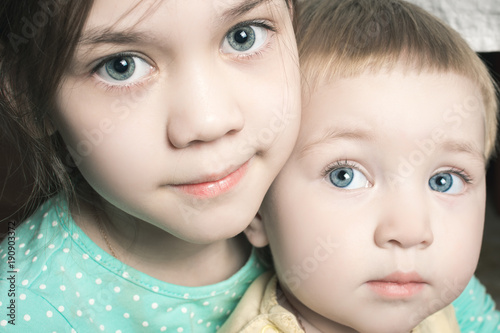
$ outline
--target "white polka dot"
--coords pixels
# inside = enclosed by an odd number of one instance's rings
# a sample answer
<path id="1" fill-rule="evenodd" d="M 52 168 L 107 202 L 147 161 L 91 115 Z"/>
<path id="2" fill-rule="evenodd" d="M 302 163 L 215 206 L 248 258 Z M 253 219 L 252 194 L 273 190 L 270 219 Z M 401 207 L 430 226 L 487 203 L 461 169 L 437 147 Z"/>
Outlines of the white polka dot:
<path id="1" fill-rule="evenodd" d="M 122 331 L 121 330 L 117 330 L 117 331 L 114 332 L 116 333 L 122 333 Z"/>
<path id="2" fill-rule="evenodd" d="M 145 321 L 142 323 L 143 328 L 144 327 L 148 327 L 149 325 L 149 323 Z"/>
<path id="3" fill-rule="evenodd" d="M 483 320 L 483 316 L 482 318 L 481 316 L 477 318 L 478 322 L 483 322 L 484 318 Z"/>
<path id="4" fill-rule="evenodd" d="M 46 218 L 48 216 L 48 212 L 44 213 L 43 217 Z"/>
<path id="5" fill-rule="evenodd" d="M 120 287 L 116 286 L 118 287 L 114 287 L 114 291 L 117 293 L 119 293 L 121 291 Z"/>
<path id="6" fill-rule="evenodd" d="M 167 327 L 163 326 L 162 328 L 161 326 L 161 332 L 163 332 L 167 330 Z"/>
<path id="7" fill-rule="evenodd" d="M 157 309 L 158 308 L 158 304 L 156 303 L 152 303 L 151 307 L 153 308 L 151 309 Z"/>
<path id="8" fill-rule="evenodd" d="M 106 308 L 107 311 L 111 311 L 112 310 L 112 306 L 111 305 L 107 305 Z"/>
<path id="9" fill-rule="evenodd" d="M 64 266 L 61 266 L 60 269 L 62 272 L 65 272 L 65 270 Z"/>
<path id="10" fill-rule="evenodd" d="M 94 299 L 89 299 L 89 301 L 88 301 L 90 305 L 94 305 L 95 301 Z"/>
<path id="11" fill-rule="evenodd" d="M 20 300 L 25 300 L 26 299 L 26 295 L 25 294 L 21 294 L 20 296 Z"/>
<path id="12" fill-rule="evenodd" d="M 34 258 L 33 256 L 32 262 L 36 262 L 38 258 L 36 255 Z"/>
<path id="13" fill-rule="evenodd" d="M 30 321 L 31 319 L 30 315 L 26 314 L 25 316 L 24 314 L 24 320 L 26 321 Z"/>
<path id="14" fill-rule="evenodd" d="M 82 311 L 81 310 L 77 310 L 77 312 L 76 312 L 78 317 L 81 317 L 82 315 Z"/>
<path id="15" fill-rule="evenodd" d="M 38 234 L 37 239 L 42 239 L 43 238 L 43 234 Z"/>
<path id="16" fill-rule="evenodd" d="M 217 312 L 218 306 L 215 306 L 213 309 L 214 313 L 216 310 Z"/>
<path id="17" fill-rule="evenodd" d="M 123 317 L 124 315 L 124 318 L 128 318 L 126 319 L 130 318 L 130 314 L 128 313 L 124 313 Z"/>
<path id="18" fill-rule="evenodd" d="M 63 237 L 64 239 L 68 238 L 69 235 L 68 232 L 64 232 Z"/>
<path id="19" fill-rule="evenodd" d="M 133 298 L 134 301 L 139 301 L 140 300 L 140 296 L 138 295 L 134 295 Z"/>
<path id="20" fill-rule="evenodd" d="M 29 248 L 26 252 L 25 250 L 25 255 L 28 255 L 30 253 L 30 249 Z"/>
<path id="21" fill-rule="evenodd" d="M 188 299 L 189 298 L 189 294 L 187 292 L 184 296 L 184 299 Z"/>
<path id="22" fill-rule="evenodd" d="M 210 303 L 207 301 L 206 300 L 203 304 L 204 306 L 208 306 Z"/>
<path id="23" fill-rule="evenodd" d="M 78 333 L 73 329 L 72 328 L 71 333 Z"/>
<path id="24" fill-rule="evenodd" d="M 159 287 L 157 286 L 153 286 L 152 289 L 154 292 L 158 292 L 159 291 Z"/>
<path id="25" fill-rule="evenodd" d="M 68 248 L 64 248 L 63 251 L 65 253 L 69 253 L 70 251 L 70 249 Z"/>
<path id="26" fill-rule="evenodd" d="M 64 306 L 59 306 L 58 309 L 59 312 L 64 312 L 65 309 Z"/>
<path id="27" fill-rule="evenodd" d="M 171 307 L 167 309 L 167 312 L 170 312 L 174 309 Z"/>
<path id="28" fill-rule="evenodd" d="M 19 248 L 24 248 L 25 247 L 25 243 L 23 243 L 19 245 Z"/>
<path id="29" fill-rule="evenodd" d="M 472 322 L 475 321 L 475 317 L 473 316 L 471 317 L 470 318 L 469 320 Z"/>
<path id="30" fill-rule="evenodd" d="M 208 322 L 206 325 L 206 327 L 210 327 L 211 326 L 211 322 Z"/>
<path id="31" fill-rule="evenodd" d="M 82 258 L 85 260 L 89 259 L 89 255 L 88 254 L 84 254 L 83 253 Z"/>
<path id="32" fill-rule="evenodd" d="M 7 320 L 3 320 L 1 321 L 0 322 L 0 326 L 4 326 L 3 327 L 7 326 Z"/>
<path id="33" fill-rule="evenodd" d="M 53 221 L 51 225 L 53 226 L 51 227 L 54 227 L 58 225 L 58 222 L 57 221 Z"/>
<path id="34" fill-rule="evenodd" d="M 128 272 L 124 272 L 122 275 L 123 278 L 129 278 L 130 276 Z"/>
<path id="35" fill-rule="evenodd" d="M 72 235 L 72 237 L 74 240 L 78 240 L 79 238 L 79 234 L 76 233 Z"/>
<path id="36" fill-rule="evenodd" d="M 187 308 L 184 307 L 180 310 L 184 313 L 187 313 Z"/>
<path id="37" fill-rule="evenodd" d="M 83 275 L 81 272 L 79 272 L 76 274 L 76 278 L 78 279 L 81 279 Z"/>
<path id="38" fill-rule="evenodd" d="M 95 283 L 98 285 L 102 284 L 102 280 L 99 278 L 97 279 L 96 279 Z"/>
<path id="39" fill-rule="evenodd" d="M 48 318 L 51 318 L 53 315 L 52 311 L 47 311 L 46 315 L 47 315 Z"/>
<path id="40" fill-rule="evenodd" d="M 38 287 L 42 290 L 45 290 L 46 289 L 46 285 L 44 284 L 42 284 Z"/>
<path id="41" fill-rule="evenodd" d="M 78 298 L 80 297 L 80 293 L 78 291 L 75 293 Z"/>
<path id="42" fill-rule="evenodd" d="M 29 283 L 28 280 L 23 280 L 22 283 L 23 286 L 25 286 Z"/>
<path id="43" fill-rule="evenodd" d="M 36 225 L 31 225 L 29 229 L 29 230 L 33 230 L 35 226 Z"/>
<path id="44" fill-rule="evenodd" d="M 197 323 L 200 324 L 204 323 L 203 322 L 202 318 L 201 320 L 200 318 Z"/>
<path id="45" fill-rule="evenodd" d="M 193 317 L 194 319 L 195 314 L 193 311 L 190 315 L 191 320 Z"/>
<path id="46" fill-rule="evenodd" d="M 105 329 L 104 325 L 100 325 L 99 327 L 101 331 L 104 331 Z"/>
<path id="47" fill-rule="evenodd" d="M 47 266 L 45 264 L 42 269 L 42 271 L 46 271 L 47 270 Z"/>
<path id="48" fill-rule="evenodd" d="M 216 295 L 216 291 L 212 291 L 211 294 L 211 296 L 215 296 Z"/>
<path id="49" fill-rule="evenodd" d="M 179 327 L 177 330 L 177 332 L 181 333 L 185 331 L 184 330 L 182 327 Z"/>
<path id="50" fill-rule="evenodd" d="M 95 259 L 98 261 L 100 261 L 102 259 L 101 255 L 96 255 Z"/>

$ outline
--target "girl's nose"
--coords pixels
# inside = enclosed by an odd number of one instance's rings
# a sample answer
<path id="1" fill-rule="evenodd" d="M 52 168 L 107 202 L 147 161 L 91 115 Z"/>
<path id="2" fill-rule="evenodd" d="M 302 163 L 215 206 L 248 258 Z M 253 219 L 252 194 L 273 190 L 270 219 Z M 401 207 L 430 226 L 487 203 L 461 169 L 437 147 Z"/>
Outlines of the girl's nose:
<path id="1" fill-rule="evenodd" d="M 233 82 L 230 75 L 225 74 L 222 69 L 218 71 L 216 65 L 204 63 L 199 63 L 192 65 L 186 65 L 176 73 L 174 83 L 169 86 L 174 90 L 169 93 L 171 99 L 169 103 L 170 107 L 168 118 L 167 131 L 168 140 L 175 148 L 184 148 L 197 143 L 214 141 L 225 136 L 237 133 L 243 129 L 245 120 L 241 107 L 244 106 L 245 91 L 238 91 L 238 82 Z"/>
<path id="2" fill-rule="evenodd" d="M 415 247 L 422 249 L 431 245 L 433 241 L 433 234 L 431 224 L 429 208 L 424 196 L 420 197 L 414 190 L 412 194 L 404 195 L 400 193 L 393 195 L 382 203 L 380 214 L 374 237 L 376 245 L 381 248 L 401 247 L 405 249 Z"/>

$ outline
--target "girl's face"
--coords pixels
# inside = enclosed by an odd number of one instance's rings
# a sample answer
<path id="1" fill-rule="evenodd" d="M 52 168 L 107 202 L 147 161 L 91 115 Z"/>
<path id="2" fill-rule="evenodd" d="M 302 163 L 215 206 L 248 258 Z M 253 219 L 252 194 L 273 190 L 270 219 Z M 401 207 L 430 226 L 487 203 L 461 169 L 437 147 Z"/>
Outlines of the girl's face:
<path id="1" fill-rule="evenodd" d="M 298 59 L 289 9 L 284 0 L 170 0 L 166 1 L 96 0 L 85 27 L 72 64 L 65 76 L 57 97 L 58 108 L 54 116 L 55 122 L 77 166 L 90 185 L 109 203 L 107 209 L 111 219 L 123 211 L 133 218 L 150 223 L 184 240 L 203 243 L 229 238 L 243 231 L 255 214 L 267 189 L 292 150 L 298 132 L 300 100 Z"/>

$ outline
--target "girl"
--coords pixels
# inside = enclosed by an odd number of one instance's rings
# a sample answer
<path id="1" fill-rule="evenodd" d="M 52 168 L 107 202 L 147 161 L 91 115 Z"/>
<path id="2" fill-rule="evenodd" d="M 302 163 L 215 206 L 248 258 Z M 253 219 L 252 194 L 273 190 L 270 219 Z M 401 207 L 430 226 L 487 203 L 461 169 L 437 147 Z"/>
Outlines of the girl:
<path id="1" fill-rule="evenodd" d="M 251 222 L 268 187 L 290 153 L 298 131 L 300 100 L 300 83 L 292 21 L 294 1 L 274 0 L 190 0 L 150 1 L 124 0 L 67 1 L 63 0 L 23 1 L 8 1 L 1 7 L 1 113 L 5 130 L 26 155 L 26 160 L 37 180 L 36 200 L 49 199 L 25 222 L 11 230 L 0 251 L 9 269 L 2 269 L 0 301 L 3 307 L 12 305 L 8 317 L 0 316 L 0 326 L 23 331 L 109 331 L 213 332 L 223 323 L 251 281 L 264 270 L 246 242 L 237 236 Z"/>

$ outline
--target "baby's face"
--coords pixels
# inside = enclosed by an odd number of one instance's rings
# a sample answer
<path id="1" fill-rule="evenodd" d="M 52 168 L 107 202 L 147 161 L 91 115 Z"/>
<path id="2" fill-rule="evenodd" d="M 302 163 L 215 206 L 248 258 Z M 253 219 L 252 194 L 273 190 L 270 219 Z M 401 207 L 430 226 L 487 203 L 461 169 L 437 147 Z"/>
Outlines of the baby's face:
<path id="1" fill-rule="evenodd" d="M 295 150 L 273 185 L 261 211 L 282 286 L 290 301 L 306 320 L 324 333 L 346 326 L 362 332 L 407 332 L 427 316 L 453 301 L 465 287 L 474 272 L 480 251 L 485 209 L 484 111 L 479 91 L 471 81 L 451 73 L 405 73 L 398 68 L 387 74 L 365 74 L 349 79 L 340 79 L 318 89 L 304 103 L 303 122 Z"/>

